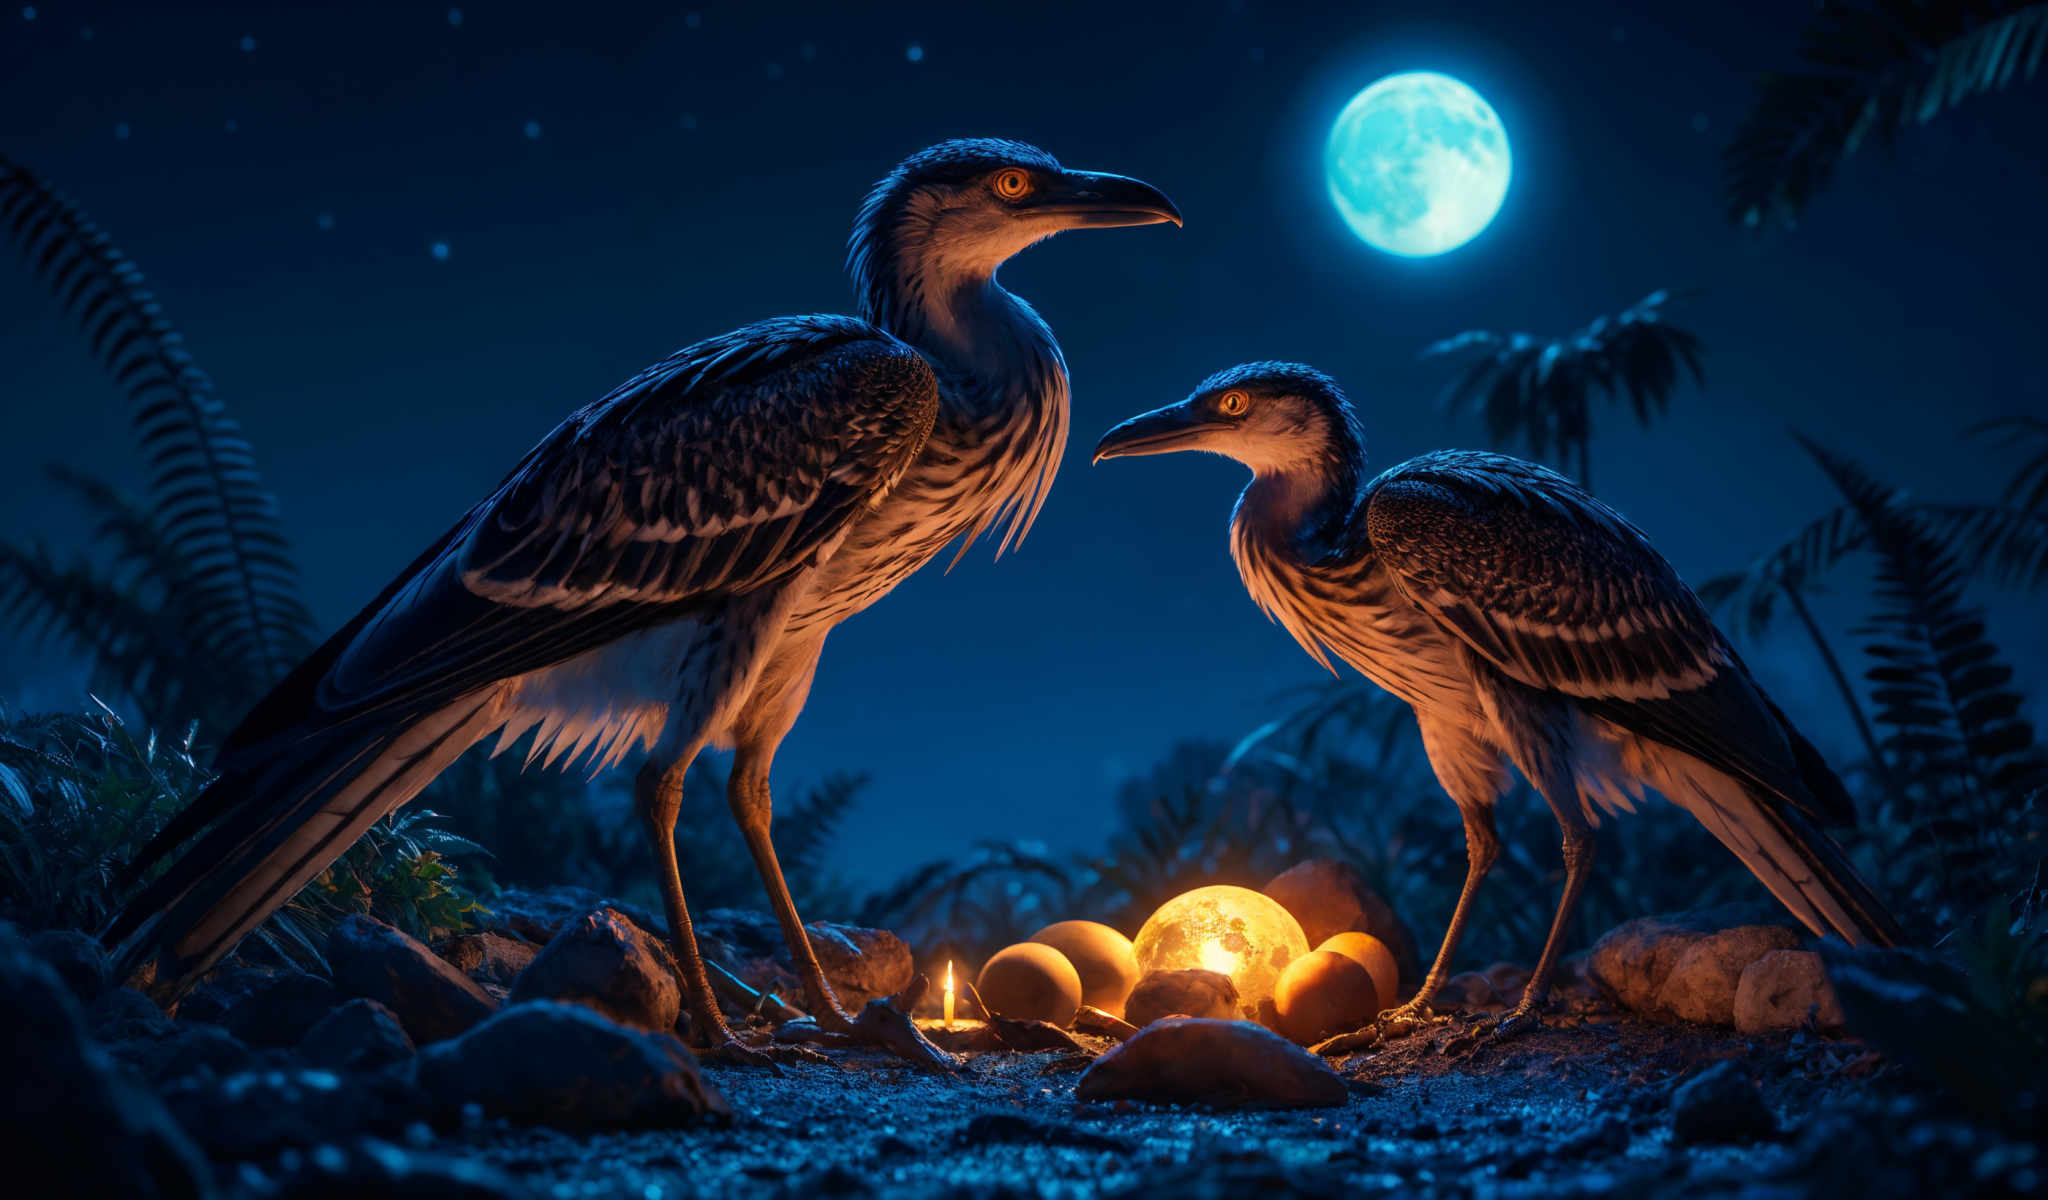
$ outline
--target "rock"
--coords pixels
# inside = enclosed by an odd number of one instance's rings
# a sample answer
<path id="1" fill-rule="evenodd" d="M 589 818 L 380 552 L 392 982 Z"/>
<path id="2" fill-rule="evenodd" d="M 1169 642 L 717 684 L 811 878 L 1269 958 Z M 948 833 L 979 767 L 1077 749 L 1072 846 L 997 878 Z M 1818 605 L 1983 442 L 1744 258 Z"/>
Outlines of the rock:
<path id="1" fill-rule="evenodd" d="M 1820 957 L 1816 952 L 1793 949 L 1771 950 L 1742 970 L 1733 1002 L 1733 1022 L 1739 1031 L 1750 1034 L 1799 1029 L 1809 1024 L 1825 1032 L 1839 1032 L 1845 1025 L 1840 1001 L 1828 980 Z"/>
<path id="2" fill-rule="evenodd" d="M 619 1023 L 653 1031 L 673 1030 L 682 1005 L 681 989 L 667 948 L 616 910 L 606 909 L 588 914 L 564 926 L 518 977 L 507 999 L 514 1004 L 535 1000 L 555 1000 L 583 1004 Z"/>
<path id="3" fill-rule="evenodd" d="M 805 926 L 815 955 L 843 1010 L 856 1014 L 872 999 L 893 996 L 908 986 L 915 972 L 910 948 L 892 931 L 815 921 Z M 800 998 L 804 994 L 778 923 L 771 914 L 750 910 L 712 909 L 695 926 L 701 947 L 755 989 Z"/>
<path id="4" fill-rule="evenodd" d="M 36 935 L 29 944 L 32 952 L 49 964 L 70 990 L 81 1005 L 90 1008 L 110 985 L 110 968 L 105 952 L 96 938 L 82 932 L 50 929 Z"/>
<path id="5" fill-rule="evenodd" d="M 372 1071 L 412 1057 L 416 1049 L 392 1010 L 375 1000 L 357 998 L 334 1008 L 306 1032 L 298 1047 L 301 1058 L 313 1066 L 340 1071 Z"/>
<path id="6" fill-rule="evenodd" d="M 417 1045 L 458 1036 L 489 1016 L 497 1005 L 475 982 L 433 954 L 427 947 L 395 928 L 361 915 L 350 915 L 334 927 L 328 939 L 327 954 L 337 987 L 348 995 L 375 1000 L 392 1010 Z"/>
<path id="7" fill-rule="evenodd" d="M 1152 971 L 1141 979 L 1126 1002 L 1125 1020 L 1141 1028 L 1162 1018 L 1175 1015 L 1230 1020 L 1240 1016 L 1240 998 L 1230 977 L 1219 972 L 1197 969 Z"/>
<path id="8" fill-rule="evenodd" d="M 406 1080 L 394 1074 L 342 1074 L 324 1070 L 268 1070 L 248 1071 L 218 1079 L 188 1079 L 168 1085 L 163 1094 L 166 1106 L 214 1158 L 236 1161 L 265 1158 L 287 1148 L 312 1146 L 373 1132 L 395 1134 L 427 1115 L 428 1110 Z"/>
<path id="9" fill-rule="evenodd" d="M 171 1028 L 173 1021 L 147 996 L 131 987 L 108 988 L 88 1010 L 87 1019 L 94 1036 L 103 1042 L 112 1042 L 145 1035 L 154 1035 Z"/>
<path id="10" fill-rule="evenodd" d="M 358 1200 L 363 1197 L 377 1197 L 381 1200 L 515 1200 L 533 1195 L 518 1182 L 484 1164 L 418 1152 L 376 1139 L 362 1139 L 341 1145 L 324 1144 L 299 1157 L 295 1165 L 287 1168 L 264 1195 L 265 1200 Z"/>
<path id="11" fill-rule="evenodd" d="M 1334 935 L 1317 945 L 1317 949 L 1341 954 L 1354 960 L 1367 970 L 1373 981 L 1375 994 L 1382 1009 L 1393 1007 L 1401 1002 L 1403 995 L 1400 990 L 1401 978 L 1399 965 L 1392 951 L 1384 942 L 1370 934 L 1357 931 L 1345 931 Z"/>
<path id="12" fill-rule="evenodd" d="M 483 932 L 506 934 L 538 946 L 546 944 L 566 925 L 594 911 L 608 909 L 619 912 L 644 930 L 658 938 L 666 938 L 665 921 L 652 913 L 623 901 L 604 897 L 590 889 L 566 885 L 538 889 L 515 889 L 502 892 L 492 900 L 489 913 L 481 918 L 480 927 Z"/>
<path id="13" fill-rule="evenodd" d="M 220 1077 L 257 1068 L 260 1055 L 219 1026 L 207 1022 L 164 1022 L 160 1025 L 129 1030 L 130 1035 L 117 1040 L 105 1040 L 105 1049 L 117 1060 L 133 1068 L 155 1086 L 193 1076 Z"/>
<path id="14" fill-rule="evenodd" d="M 1756 904 L 1733 904 L 1712 908 L 1638 918 L 1615 927 L 1598 940 L 1587 958 L 1587 972 L 1596 985 L 1621 1007 L 1645 1015 L 1661 1012 L 1658 997 L 1680 957 L 1696 942 L 1713 933 L 1740 926 L 1767 925 L 1790 929 L 1789 918 L 1774 917 L 1771 909 Z"/>
<path id="15" fill-rule="evenodd" d="M 1076 1084 L 1075 1098 L 1086 1101 L 1129 1099 L 1165 1103 L 1199 1103 L 1220 1106 L 1296 1107 L 1342 1105 L 1349 1094 L 1345 1083 L 1322 1060 L 1253 1022 L 1194 1018 L 1171 1018 L 1154 1022 L 1098 1058 Z"/>
<path id="16" fill-rule="evenodd" d="M 1140 974 L 1131 940 L 1113 928 L 1095 921 L 1071 920 L 1048 925 L 1032 935 L 1029 941 L 1047 945 L 1060 952 L 1074 967 L 1081 981 L 1082 1002 L 1115 1016 L 1122 1016 L 1126 1000 L 1138 981 Z"/>
<path id="17" fill-rule="evenodd" d="M 1434 1003 L 1438 1009 L 1460 1011 L 1505 1009 L 1506 1005 L 1486 975 L 1478 972 L 1464 972 L 1448 978 L 1440 988 Z"/>
<path id="18" fill-rule="evenodd" d="M 626 1029 L 581 1006 L 537 1000 L 507 1008 L 460 1037 L 426 1048 L 418 1058 L 418 1080 L 437 1107 L 447 1113 L 475 1103 L 487 1114 L 518 1122 L 574 1129 L 672 1127 L 707 1118 L 729 1118 L 731 1109 L 721 1094 L 700 1074 L 695 1057 L 674 1036 Z"/>
<path id="19" fill-rule="evenodd" d="M 1336 1034 L 1356 1030 L 1370 1023 L 1381 1009 L 1372 975 L 1360 962 L 1337 951 L 1315 951 L 1294 960 L 1282 974 L 1273 995 L 1279 1031 L 1303 1046 L 1319 1043 Z"/>
<path id="20" fill-rule="evenodd" d="M 1493 989 L 1500 1002 L 1511 1007 L 1519 1003 L 1533 972 L 1530 968 L 1507 962 L 1496 962 L 1481 972 Z"/>
<path id="21" fill-rule="evenodd" d="M 1769 952 L 1798 946 L 1801 936 L 1781 926 L 1749 925 L 1713 932 L 1694 941 L 1680 953 L 1657 994 L 1657 1007 L 1681 1019 L 1701 1024 L 1732 1025 L 1736 992 L 1743 971 Z"/>
<path id="22" fill-rule="evenodd" d="M 1724 1061 L 1711 1067 L 1679 1087 L 1672 1096 L 1673 1139 L 1680 1144 L 1752 1142 L 1777 1135 L 1776 1122 L 1763 1101 L 1759 1088 L 1731 1062 Z"/>
<path id="23" fill-rule="evenodd" d="M 1128 1141 L 1072 1125 L 1004 1111 L 990 1111 L 977 1114 L 953 1134 L 953 1142 L 958 1146 L 975 1147 L 1000 1144 L 1034 1147 L 1066 1147 L 1090 1151 L 1105 1151 L 1128 1155 L 1134 1149 Z"/>
<path id="24" fill-rule="evenodd" d="M 525 940 L 503 933 L 484 932 L 457 936 L 435 948 L 440 957 L 481 984 L 510 987 L 519 975 L 536 957 L 539 948 Z"/>
<path id="25" fill-rule="evenodd" d="M 222 1023 L 231 1008 L 270 980 L 275 973 L 238 964 L 231 960 L 230 964 L 216 969 L 177 1001 L 173 1014 L 180 1020 Z"/>
<path id="26" fill-rule="evenodd" d="M 1040 1020 L 1064 1028 L 1070 1025 L 1081 1003 L 1082 987 L 1078 972 L 1058 950 L 1040 943 L 1028 942 L 1005 947 L 987 961 L 976 980 L 976 991 L 996 1014 L 1022 1021 Z"/>
<path id="27" fill-rule="evenodd" d="M 222 1023 L 232 1035 L 250 1046 L 291 1048 L 342 999 L 330 981 L 302 972 L 284 972 L 273 977 L 229 1008 Z"/>
<path id="28" fill-rule="evenodd" d="M 0 1022 L 11 1042 L 5 1070 L 0 1072 L 0 1135 L 4 1140 L 7 1171 L 20 1195 L 58 1186 L 67 1196 L 196 1197 L 209 1193 L 207 1166 L 197 1149 L 175 1123 L 162 1104 L 87 1038 L 83 1013 L 71 986 L 8 925 L 0 922 Z"/>
<path id="29" fill-rule="evenodd" d="M 1420 986 L 1422 974 L 1412 935 L 1390 905 L 1354 867 L 1336 860 L 1318 859 L 1301 862 L 1273 879 L 1261 890 L 1287 908 L 1302 926 L 1310 946 L 1318 946 L 1339 932 L 1356 931 L 1370 934 L 1386 945 L 1395 958 L 1399 976 L 1391 991 L 1403 994 Z"/>

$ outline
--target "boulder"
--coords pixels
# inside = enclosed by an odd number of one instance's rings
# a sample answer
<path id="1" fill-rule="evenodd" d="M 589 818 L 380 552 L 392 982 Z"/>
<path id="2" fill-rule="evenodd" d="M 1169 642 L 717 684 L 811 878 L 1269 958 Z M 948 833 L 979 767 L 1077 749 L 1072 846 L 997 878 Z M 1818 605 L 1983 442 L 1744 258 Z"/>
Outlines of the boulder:
<path id="1" fill-rule="evenodd" d="M 1348 931 L 1366 932 L 1384 943 L 1393 954 L 1400 973 L 1396 989 L 1405 993 L 1419 987 L 1422 973 L 1412 934 L 1394 910 L 1355 867 L 1333 859 L 1305 860 L 1274 878 L 1261 890 L 1280 903 L 1300 922 L 1310 947 L 1319 947 L 1335 934 Z"/>
<path id="2" fill-rule="evenodd" d="M 237 1002 L 227 1012 L 222 1024 L 230 1033 L 249 1046 L 291 1048 L 342 999 L 331 982 L 307 973 L 293 971 L 277 974 Z"/>
<path id="3" fill-rule="evenodd" d="M 249 967 L 231 959 L 228 964 L 217 968 L 182 996 L 174 1006 L 173 1013 L 179 1020 L 208 1022 L 218 1024 L 225 1022 L 227 1011 L 270 980 L 276 972 Z"/>
<path id="4" fill-rule="evenodd" d="M 1743 1143 L 1776 1136 L 1777 1126 L 1756 1084 L 1739 1070 L 1735 1063 L 1721 1061 L 1679 1087 L 1672 1096 L 1673 1140 L 1682 1145 L 1709 1143 Z"/>
<path id="5" fill-rule="evenodd" d="M 1151 1024 L 1098 1058 L 1076 1084 L 1075 1098 L 1085 1101 L 1128 1099 L 1164 1103 L 1195 1103 L 1216 1106 L 1298 1107 L 1342 1105 L 1349 1095 L 1345 1082 L 1320 1059 L 1262 1026 L 1246 1021 L 1170 1017 Z"/>
<path id="6" fill-rule="evenodd" d="M 675 1036 L 631 1030 L 578 1005 L 536 1001 L 510 1006 L 458 1038 L 426 1048 L 418 1058 L 418 1081 L 438 1109 L 449 1113 L 475 1103 L 487 1114 L 516 1122 L 574 1129 L 674 1127 L 707 1118 L 729 1119 L 731 1109 L 724 1098 L 700 1073 L 695 1057 Z"/>
<path id="7" fill-rule="evenodd" d="M 31 950 L 51 966 L 81 1004 L 89 1009 L 110 986 L 110 968 L 105 952 L 97 938 L 79 931 L 49 930 L 37 934 L 30 942 Z"/>
<path id="8" fill-rule="evenodd" d="M 825 977 L 845 1011 L 856 1014 L 871 999 L 893 996 L 908 986 L 915 972 L 909 947 L 892 931 L 814 921 L 805 927 Z M 695 930 L 702 949 L 755 989 L 794 998 L 804 996 L 778 922 L 768 913 L 751 910 L 712 909 L 696 922 Z"/>
<path id="9" fill-rule="evenodd" d="M 672 959 L 664 945 L 613 909 L 592 912 L 562 927 L 516 979 L 507 1000 L 514 1004 L 535 1000 L 554 1000 L 583 1004 L 621 1024 L 654 1031 L 671 1031 L 681 1010 L 682 998 Z"/>
<path id="10" fill-rule="evenodd" d="M 1176 1015 L 1227 1020 L 1240 1017 L 1240 998 L 1232 979 L 1223 973 L 1196 968 L 1192 969 L 1152 971 L 1140 980 L 1126 1001 L 1125 1021 L 1142 1028 L 1162 1018 Z"/>
<path id="11" fill-rule="evenodd" d="M 87 1022 L 95 1037 L 102 1042 L 110 1042 L 148 1035 L 156 1035 L 172 1027 L 173 1021 L 147 996 L 131 987 L 108 988 L 87 1011 Z M 181 1025 L 194 1024 L 198 1022 L 177 1022 Z"/>
<path id="12" fill-rule="evenodd" d="M 416 1045 L 457 1037 L 489 1016 L 497 1005 L 475 982 L 433 954 L 426 946 L 391 926 L 362 915 L 351 915 L 336 925 L 328 938 L 327 955 L 336 986 L 347 995 L 375 1000 L 394 1012 Z"/>
<path id="13" fill-rule="evenodd" d="M 1781 926 L 1748 925 L 1712 932 L 1692 942 L 1678 956 L 1657 995 L 1658 1008 L 1684 1020 L 1702 1024 L 1727 1025 L 1733 1024 L 1735 996 L 1744 970 L 1770 952 L 1795 947 L 1801 940 L 1798 934 Z"/>
<path id="14" fill-rule="evenodd" d="M 87 1038 L 83 1013 L 70 985 L 7 924 L 0 923 L 0 1023 L 11 1040 L 5 1070 L 0 1072 L 0 1121 L 9 1177 L 31 1192 L 59 1181 L 65 1195 L 193 1198 L 209 1194 L 208 1170 L 201 1154 L 154 1096 Z"/>
<path id="15" fill-rule="evenodd" d="M 457 936 L 435 948 L 443 959 L 481 984 L 510 987 L 521 973 L 536 957 L 539 948 L 527 941 L 504 933 L 483 932 Z"/>
<path id="16" fill-rule="evenodd" d="M 1621 1007 L 1644 1015 L 1661 1013 L 1660 995 L 1679 959 L 1698 941 L 1721 931 L 1750 926 L 1771 926 L 1798 933 L 1787 918 L 1762 905 L 1732 904 L 1713 908 L 1638 918 L 1616 926 L 1597 941 L 1587 959 L 1586 970 L 1593 982 Z"/>
<path id="17" fill-rule="evenodd" d="M 358 998 L 336 1007 L 308 1030 L 297 1047 L 301 1058 L 310 1065 L 336 1071 L 370 1071 L 410 1058 L 416 1049 L 392 1010 L 375 1000 Z"/>
<path id="18" fill-rule="evenodd" d="M 1817 953 L 1805 950 L 1781 949 L 1766 953 L 1741 971 L 1734 999 L 1733 1020 L 1737 1029 L 1747 1034 L 1794 1030 L 1808 1025 L 1825 1032 L 1838 1032 L 1844 1028 L 1844 1012 Z"/>
<path id="19" fill-rule="evenodd" d="M 517 889 L 501 892 L 492 900 L 489 912 L 480 918 L 482 932 L 505 934 L 539 946 L 549 942 L 565 925 L 601 908 L 616 911 L 658 938 L 666 938 L 666 926 L 662 919 L 646 910 L 617 899 L 605 897 L 587 888 L 565 885 L 536 889 Z"/>
<path id="20" fill-rule="evenodd" d="M 1498 1010 L 1508 1007 L 1486 974 L 1478 972 L 1465 972 L 1448 977 L 1440 987 L 1433 1003 L 1437 1009 L 1449 1011 L 1475 1011 Z"/>
<path id="21" fill-rule="evenodd" d="M 1481 972 L 1502 1004 L 1511 1007 L 1519 1003 L 1533 974 L 1531 968 L 1508 962 L 1496 962 Z M 1553 988 L 1557 980 L 1557 973 L 1553 973 Z"/>
<path id="22" fill-rule="evenodd" d="M 317 1069 L 285 1070 L 264 1068 L 219 1078 L 195 1078 L 172 1083 L 163 1093 L 165 1105 L 214 1158 L 236 1161 L 268 1158 L 287 1148 L 308 1147 L 372 1133 L 395 1135 L 430 1112 L 407 1080 L 396 1074 L 343 1074 Z"/>
<path id="23" fill-rule="evenodd" d="M 192 1076 L 219 1077 L 253 1069 L 259 1065 L 259 1054 L 218 1026 L 210 1023 L 164 1021 L 160 1025 L 128 1027 L 120 1031 L 126 1036 L 102 1039 L 107 1052 L 157 1087 Z"/>

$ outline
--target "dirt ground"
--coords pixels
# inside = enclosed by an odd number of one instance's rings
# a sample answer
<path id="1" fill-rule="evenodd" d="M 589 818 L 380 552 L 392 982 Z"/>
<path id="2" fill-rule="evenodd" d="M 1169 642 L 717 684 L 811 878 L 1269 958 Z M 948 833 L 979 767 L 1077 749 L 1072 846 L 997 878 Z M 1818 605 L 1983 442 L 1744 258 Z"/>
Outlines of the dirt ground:
<path id="1" fill-rule="evenodd" d="M 1918 1151 L 1897 1162 L 1898 1129 L 1946 1130 L 1940 1117 L 1858 1044 L 1796 1034 L 1757 1038 L 1694 1026 L 1596 1018 L 1560 1027 L 1555 1024 L 1460 1060 L 1441 1053 L 1454 1029 L 1436 1030 L 1334 1063 L 1353 1091 L 1342 1108 L 1256 1112 L 1076 1102 L 1073 1087 L 1086 1060 L 1058 1053 L 973 1055 L 958 1076 L 925 1075 L 876 1052 L 834 1050 L 831 1065 L 789 1064 L 778 1075 L 757 1069 L 708 1068 L 736 1111 L 729 1127 L 577 1138 L 545 1131 L 477 1127 L 443 1148 L 476 1155 L 559 1196 L 720 1197 L 755 1195 L 1044 1197 L 1272 1195 L 1322 1197 L 1416 1193 L 1457 1196 L 1735 1194 L 1769 1181 L 1771 1195 L 1826 1195 L 1857 1186 L 1862 1200 L 1890 1194 L 1883 1181 L 1947 1168 Z M 1745 1146 L 1680 1146 L 1671 1129 L 1672 1093 L 1686 1079 L 1730 1058 L 1759 1085 L 1781 1133 Z"/>

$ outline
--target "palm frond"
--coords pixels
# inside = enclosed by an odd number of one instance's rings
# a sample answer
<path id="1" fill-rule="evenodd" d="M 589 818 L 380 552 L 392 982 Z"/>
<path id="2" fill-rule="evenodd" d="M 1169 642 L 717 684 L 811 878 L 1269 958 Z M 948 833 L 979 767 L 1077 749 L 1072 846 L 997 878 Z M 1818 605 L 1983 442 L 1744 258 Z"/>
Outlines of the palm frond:
<path id="1" fill-rule="evenodd" d="M 2005 503 L 2030 512 L 2048 508 L 2048 419 L 2027 415 L 2014 415 L 1982 422 L 1966 431 L 1971 436 L 1991 436 L 2032 443 L 2031 455 L 2016 471 L 2001 497 Z"/>
<path id="2" fill-rule="evenodd" d="M 2033 590 L 2048 585 L 2048 511 L 1973 504 L 1922 504 L 1914 509 L 1938 536 L 1950 544 L 1972 571 L 2005 586 Z"/>
<path id="3" fill-rule="evenodd" d="M 312 643 L 313 621 L 298 595 L 296 577 L 273 497 L 261 483 L 249 444 L 166 318 L 139 271 L 81 209 L 28 169 L 0 156 L 0 226 L 14 240 L 33 273 L 44 281 L 86 334 L 92 353 L 128 395 L 132 423 L 151 479 L 151 505 L 165 542 L 181 561 L 192 599 L 185 612 L 193 636 L 219 653 L 214 670 L 236 672 L 266 683 L 276 680 Z"/>
<path id="4" fill-rule="evenodd" d="M 1666 412 L 1684 374 L 1703 387 L 1702 340 L 1665 320 L 1662 309 L 1671 296 L 1661 289 L 1617 315 L 1599 318 L 1567 336 L 1549 338 L 1523 333 L 1501 334 L 1480 330 L 1466 331 L 1428 345 L 1424 357 L 1458 356 L 1467 360 L 1463 371 L 1446 386 L 1441 400 L 1449 412 L 1478 408 L 1493 442 L 1520 443 L 1536 458 L 1577 456 L 1580 480 L 1588 479 L 1593 397 L 1602 394 L 1626 404 L 1644 427 Z"/>
<path id="5" fill-rule="evenodd" d="M 2031 80 L 2048 50 L 2048 4 L 2000 0 L 1876 0 L 1872 3 L 1828 3 L 1803 39 L 1800 71 L 1763 77 L 1754 106 L 1723 151 L 1724 188 L 1729 219 L 1751 227 L 1778 219 L 1791 224 L 1831 179 L 1841 160 L 1872 139 L 1889 148 L 1902 129 L 1927 122 L 1971 96 L 2004 89 L 2016 80 Z"/>

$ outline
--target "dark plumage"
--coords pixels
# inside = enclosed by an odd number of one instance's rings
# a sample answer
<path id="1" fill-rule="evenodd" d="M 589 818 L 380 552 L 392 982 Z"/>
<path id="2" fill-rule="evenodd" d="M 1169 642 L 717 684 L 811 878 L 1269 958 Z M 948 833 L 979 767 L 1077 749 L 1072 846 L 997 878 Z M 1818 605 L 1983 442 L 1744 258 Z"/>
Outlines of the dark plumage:
<path id="1" fill-rule="evenodd" d="M 1179 221 L 1166 197 L 1134 179 L 1066 170 L 1041 151 L 1007 141 L 950 141 L 905 160 L 867 198 L 848 253 L 863 315 L 793 317 L 758 323 L 686 348 L 564 421 L 486 498 L 261 703 L 222 747 L 219 779 L 141 854 L 135 873 L 177 855 L 106 930 L 124 969 L 154 963 L 160 992 L 179 992 L 381 817 L 407 801 L 472 744 L 499 732 L 499 748 L 532 729 L 532 759 L 606 767 L 637 746 L 653 747 L 635 787 L 698 1030 L 733 1051 L 697 953 L 672 846 L 684 771 L 707 744 L 736 748 L 728 795 L 821 1023 L 848 1026 L 816 962 L 773 853 L 767 770 L 801 709 L 826 635 L 955 540 L 979 534 L 1006 512 L 1020 535 L 1049 487 L 1067 429 L 1066 371 L 1049 329 L 994 279 L 1007 257 L 1065 228 Z"/>
<path id="2" fill-rule="evenodd" d="M 1185 402 L 1126 421 L 1103 437 L 1096 458 L 1197 449 L 1232 456 L 1254 471 L 1232 524 L 1232 550 L 1251 596 L 1326 668 L 1338 656 L 1413 706 L 1432 767 L 1464 815 L 1471 870 L 1436 962 L 1404 1016 L 1425 1011 L 1443 979 L 1478 885 L 1498 851 L 1491 810 L 1514 764 L 1546 797 L 1563 828 L 1567 881 L 1558 914 L 1515 1023 L 1540 1000 L 1592 858 L 1591 827 L 1604 811 L 1630 810 L 1646 784 L 1692 812 L 1811 929 L 1859 942 L 1893 943 L 1899 927 L 1819 825 L 1854 816 L 1845 790 L 1814 749 L 1763 694 L 1699 601 L 1633 524 L 1566 478 L 1538 465 L 1487 452 L 1447 451 L 1423 455 L 1368 480 L 1359 414 L 1330 377 L 1300 364 L 1249 363 L 1206 379 Z"/>

